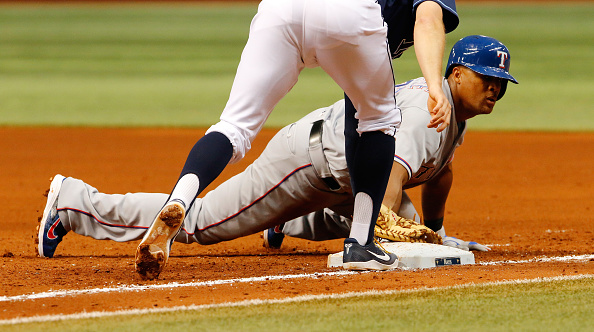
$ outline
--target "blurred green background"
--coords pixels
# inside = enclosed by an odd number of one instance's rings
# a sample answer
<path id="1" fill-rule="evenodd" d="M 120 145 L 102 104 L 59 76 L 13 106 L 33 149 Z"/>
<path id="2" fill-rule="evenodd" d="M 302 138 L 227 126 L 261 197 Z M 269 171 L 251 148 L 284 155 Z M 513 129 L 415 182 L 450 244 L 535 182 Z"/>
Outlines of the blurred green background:
<path id="1" fill-rule="evenodd" d="M 208 126 L 216 122 L 227 100 L 240 55 L 248 35 L 250 22 L 257 9 L 257 3 L 216 3 L 177 4 L 80 5 L 0 5 L 0 125 L 137 126 Z M 497 38 L 508 46 L 512 56 L 511 72 L 521 84 L 509 86 L 505 97 L 498 104 L 493 114 L 471 120 L 471 128 L 494 130 L 589 131 L 594 130 L 594 22 L 594 3 L 510 4 L 506 3 L 457 4 L 462 24 L 448 36 L 447 51 L 461 37 L 472 34 L 483 34 Z M 267 127 L 281 127 L 317 108 L 329 105 L 342 97 L 342 92 L 321 69 L 305 69 L 296 87 L 279 104 L 268 121 Z M 412 48 L 394 63 L 397 83 L 421 76 Z"/>

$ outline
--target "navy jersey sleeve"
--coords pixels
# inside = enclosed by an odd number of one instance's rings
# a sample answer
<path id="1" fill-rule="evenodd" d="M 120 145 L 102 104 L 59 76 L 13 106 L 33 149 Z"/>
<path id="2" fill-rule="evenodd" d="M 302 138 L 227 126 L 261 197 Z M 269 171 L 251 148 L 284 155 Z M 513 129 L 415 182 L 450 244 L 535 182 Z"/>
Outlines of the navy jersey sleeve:
<path id="1" fill-rule="evenodd" d="M 425 1 L 434 1 L 440 5 L 443 9 L 443 18 L 446 32 L 452 32 L 458 25 L 459 21 L 458 16 L 456 11 L 455 0 L 377 0 L 381 7 L 383 16 L 388 28 L 388 41 L 392 58 L 399 58 L 403 52 L 414 44 L 414 30 L 416 9 L 419 4 Z"/>
<path id="2" fill-rule="evenodd" d="M 443 13 L 443 19 L 445 27 L 446 33 L 448 33 L 456 29 L 459 23 L 459 20 L 456 9 L 455 0 L 415 0 L 415 1 L 413 6 L 416 14 L 416 9 L 419 4 L 425 1 L 433 1 L 437 3 L 442 7 Z"/>

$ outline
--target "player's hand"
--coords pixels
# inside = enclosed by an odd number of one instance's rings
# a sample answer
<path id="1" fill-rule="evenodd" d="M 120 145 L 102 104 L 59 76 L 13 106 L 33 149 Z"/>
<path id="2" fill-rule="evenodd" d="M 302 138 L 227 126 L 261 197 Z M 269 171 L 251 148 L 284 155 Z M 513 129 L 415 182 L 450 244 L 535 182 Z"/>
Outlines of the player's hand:
<path id="1" fill-rule="evenodd" d="M 451 105 L 448 100 L 444 93 L 442 89 L 435 89 L 429 91 L 429 97 L 427 103 L 428 109 L 432 117 L 430 122 L 427 127 L 430 128 L 437 128 L 437 133 L 445 130 L 450 123 L 451 113 Z"/>
<path id="2" fill-rule="evenodd" d="M 486 246 L 473 241 L 466 241 L 445 235 L 447 236 L 442 237 L 443 241 L 443 245 L 452 247 L 468 251 L 470 250 L 483 251 L 487 251 L 492 250 Z"/>

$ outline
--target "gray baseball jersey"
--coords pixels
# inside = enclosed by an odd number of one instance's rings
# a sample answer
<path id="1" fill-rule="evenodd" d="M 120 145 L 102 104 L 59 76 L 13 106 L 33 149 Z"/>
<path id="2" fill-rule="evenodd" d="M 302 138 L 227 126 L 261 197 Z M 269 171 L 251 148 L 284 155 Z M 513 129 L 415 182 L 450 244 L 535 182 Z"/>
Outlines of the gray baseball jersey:
<path id="1" fill-rule="evenodd" d="M 349 175 L 344 155 L 344 101 L 340 101 L 331 106 L 315 110 L 300 120 L 281 129 L 271 140 L 261 155 L 244 171 L 228 180 L 196 202 L 188 212 L 182 229 L 176 238 L 177 242 L 211 244 L 256 233 L 285 222 L 284 233 L 292 236 L 316 240 L 348 237 L 353 203 Z M 169 195 L 153 193 L 104 194 L 79 179 L 65 178 L 58 199 L 58 213 L 66 230 L 97 239 L 108 239 L 118 241 L 140 240 Z M 465 123 L 453 123 L 441 133 L 426 127 L 430 120 L 427 104 L 428 91 L 423 77 L 396 86 L 396 99 L 402 112 L 402 124 L 396 136 L 395 160 L 406 168 L 410 176 L 405 188 L 420 185 L 435 176 L 451 159 L 457 146 L 461 144 L 465 130 Z M 415 220 L 416 210 L 405 193 L 399 215 Z M 448 84 L 444 79 L 443 88 L 453 106 Z"/>

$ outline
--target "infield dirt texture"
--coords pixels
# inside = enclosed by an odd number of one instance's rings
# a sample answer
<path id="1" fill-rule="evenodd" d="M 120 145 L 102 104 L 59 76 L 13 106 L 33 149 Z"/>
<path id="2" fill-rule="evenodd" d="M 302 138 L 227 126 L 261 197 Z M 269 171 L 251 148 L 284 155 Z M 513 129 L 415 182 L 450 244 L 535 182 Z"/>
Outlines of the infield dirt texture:
<path id="1" fill-rule="evenodd" d="M 279 252 L 264 249 L 259 234 L 211 246 L 175 244 L 167 267 L 157 281 L 142 281 L 134 271 L 134 254 L 138 242 L 120 243 L 94 240 L 70 233 L 59 246 L 54 259 L 41 259 L 36 256 L 34 243 L 35 229 L 43 208 L 50 177 L 57 173 L 82 179 L 105 193 L 148 192 L 169 192 L 190 149 L 205 129 L 138 129 L 1 127 L 0 132 L 0 226 L 0 320 L 31 316 L 231 302 L 252 299 L 278 299 L 310 294 L 328 294 L 370 290 L 399 290 L 517 279 L 594 274 L 594 259 L 573 259 L 580 256 L 592 257 L 594 243 L 593 196 L 594 133 L 553 133 L 469 132 L 455 159 L 455 180 L 446 211 L 446 225 L 448 232 L 461 238 L 491 245 L 490 252 L 475 252 L 477 265 L 444 267 L 428 270 L 369 273 L 221 284 L 216 286 L 174 287 L 128 292 L 83 293 L 37 299 L 34 293 L 145 285 L 160 285 L 283 275 L 293 275 L 341 271 L 325 267 L 327 255 L 342 250 L 342 241 L 313 242 L 288 238 Z M 208 190 L 242 170 L 258 156 L 276 130 L 264 129 L 254 143 L 252 150 L 243 161 L 227 168 Z M 411 197 L 417 205 L 420 200 L 420 191 L 411 190 Z"/>
<path id="2" fill-rule="evenodd" d="M 264 250 L 259 234 L 212 246 L 175 244 L 168 265 L 158 281 L 141 281 L 134 271 L 134 255 L 137 242 L 123 243 L 99 241 L 68 233 L 53 259 L 37 259 L 34 249 L 35 226 L 45 203 L 43 195 L 49 184 L 49 177 L 56 173 L 81 178 L 106 193 L 153 191 L 168 192 L 189 149 L 203 130 L 179 129 L 23 129 L 3 128 L 0 134 L 2 145 L 0 167 L 4 176 L 0 187 L 2 216 L 0 232 L 1 295 L 11 297 L 48 291 L 221 280 L 225 279 L 340 271 L 326 268 L 327 255 L 341 250 L 342 241 L 312 242 L 287 238 L 280 251 Z M 462 238 L 493 245 L 493 251 L 475 253 L 477 263 L 530 260 L 535 258 L 586 255 L 591 254 L 594 243 L 594 226 L 592 222 L 592 177 L 594 133 L 560 134 L 470 132 L 456 156 L 455 168 L 456 178 L 446 211 L 447 231 Z M 39 315 L 229 302 L 248 299 L 282 298 L 308 294 L 325 294 L 364 290 L 407 289 L 504 280 L 594 273 L 593 261 L 563 261 L 514 263 L 491 265 L 458 266 L 406 272 L 399 271 L 353 275 L 266 281 L 209 286 L 156 289 L 150 291 L 86 294 L 37 299 L 33 298 L 0 302 L 0 319 Z M 214 185 L 240 171 L 257 156 L 274 131 L 266 130 L 260 134 L 246 159 L 228 168 Z M 419 192 L 413 191 L 412 200 L 419 202 Z"/>

